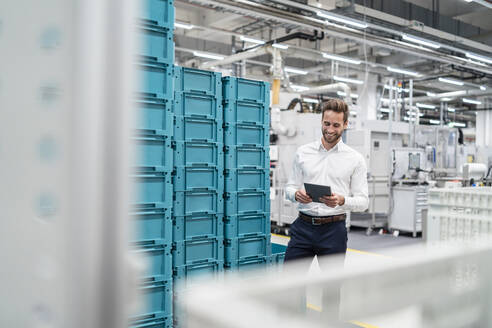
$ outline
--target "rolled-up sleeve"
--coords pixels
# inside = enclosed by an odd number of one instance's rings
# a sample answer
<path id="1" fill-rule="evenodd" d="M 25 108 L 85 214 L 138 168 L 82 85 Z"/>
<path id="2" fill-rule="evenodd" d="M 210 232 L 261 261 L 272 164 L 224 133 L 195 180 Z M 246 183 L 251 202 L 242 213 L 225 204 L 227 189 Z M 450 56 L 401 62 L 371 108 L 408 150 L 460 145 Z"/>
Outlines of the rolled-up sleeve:
<path id="1" fill-rule="evenodd" d="M 367 168 L 364 159 L 360 156 L 359 162 L 352 175 L 350 184 L 351 196 L 345 198 L 345 203 L 342 207 L 348 211 L 360 212 L 364 211 L 368 208 L 369 202 L 368 191 L 367 172 Z"/>
<path id="2" fill-rule="evenodd" d="M 302 170 L 300 166 L 300 156 L 299 151 L 297 151 L 293 165 L 292 172 L 289 178 L 285 188 L 286 199 L 292 202 L 298 203 L 295 199 L 295 192 L 301 188 L 303 179 Z"/>

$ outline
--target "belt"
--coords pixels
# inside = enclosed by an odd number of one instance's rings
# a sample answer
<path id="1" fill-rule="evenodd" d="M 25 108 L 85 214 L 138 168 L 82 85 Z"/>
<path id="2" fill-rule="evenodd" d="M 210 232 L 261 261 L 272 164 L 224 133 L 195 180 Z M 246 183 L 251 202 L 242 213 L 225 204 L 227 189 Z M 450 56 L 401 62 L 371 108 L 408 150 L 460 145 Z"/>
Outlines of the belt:
<path id="1" fill-rule="evenodd" d="M 312 224 L 313 225 L 321 225 L 334 222 L 346 220 L 346 213 L 342 214 L 330 216 L 326 216 L 318 217 L 308 215 L 301 212 L 299 212 L 299 216 L 302 220 Z"/>

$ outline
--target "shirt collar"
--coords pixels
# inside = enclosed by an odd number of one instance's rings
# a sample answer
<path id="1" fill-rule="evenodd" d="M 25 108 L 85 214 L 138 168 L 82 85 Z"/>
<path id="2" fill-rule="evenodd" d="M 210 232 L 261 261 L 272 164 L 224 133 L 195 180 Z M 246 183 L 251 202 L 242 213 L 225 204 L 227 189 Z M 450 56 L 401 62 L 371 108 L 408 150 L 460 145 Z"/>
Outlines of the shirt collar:
<path id="1" fill-rule="evenodd" d="M 338 152 L 343 151 L 345 145 L 342 140 L 342 138 L 340 138 L 339 142 L 332 148 L 329 151 L 336 151 Z M 318 142 L 318 149 L 321 151 L 327 151 L 329 150 L 326 150 L 321 141 L 321 139 L 319 139 Z"/>

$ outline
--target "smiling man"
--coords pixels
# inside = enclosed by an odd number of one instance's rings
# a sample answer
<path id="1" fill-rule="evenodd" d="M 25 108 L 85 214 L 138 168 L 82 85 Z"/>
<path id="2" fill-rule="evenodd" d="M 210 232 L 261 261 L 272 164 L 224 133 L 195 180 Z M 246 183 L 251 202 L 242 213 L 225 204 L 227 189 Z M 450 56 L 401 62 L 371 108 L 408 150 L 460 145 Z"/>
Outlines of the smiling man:
<path id="1" fill-rule="evenodd" d="M 285 261 L 308 258 L 312 258 L 316 255 L 345 254 L 347 247 L 346 213 L 350 211 L 364 211 L 368 206 L 367 168 L 363 156 L 342 142 L 342 134 L 348 125 L 348 106 L 344 101 L 337 99 L 329 99 L 321 104 L 322 112 L 321 125 L 322 135 L 321 139 L 299 147 L 296 153 L 292 174 L 286 186 L 286 198 L 298 204 L 299 215 L 289 229 L 291 238 L 286 251 Z M 321 202 L 314 202 L 304 189 L 304 183 L 309 183 L 330 186 L 333 195 L 320 198 Z"/>

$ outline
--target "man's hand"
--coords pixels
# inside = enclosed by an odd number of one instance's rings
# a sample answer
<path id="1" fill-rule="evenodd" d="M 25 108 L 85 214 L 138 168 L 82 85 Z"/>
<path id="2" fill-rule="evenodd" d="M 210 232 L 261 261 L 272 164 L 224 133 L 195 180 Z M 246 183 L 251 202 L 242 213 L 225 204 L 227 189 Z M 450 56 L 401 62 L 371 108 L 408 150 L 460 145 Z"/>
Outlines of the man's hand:
<path id="1" fill-rule="evenodd" d="M 344 205 L 345 201 L 345 200 L 344 196 L 333 193 L 332 192 L 332 196 L 324 196 L 320 198 L 320 202 L 321 201 L 326 205 L 333 208 L 337 206 L 341 206 Z"/>
<path id="2" fill-rule="evenodd" d="M 304 204 L 311 203 L 312 201 L 311 197 L 303 190 L 297 190 L 295 194 L 295 199 L 299 202 Z"/>

